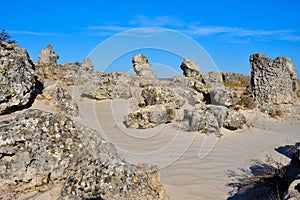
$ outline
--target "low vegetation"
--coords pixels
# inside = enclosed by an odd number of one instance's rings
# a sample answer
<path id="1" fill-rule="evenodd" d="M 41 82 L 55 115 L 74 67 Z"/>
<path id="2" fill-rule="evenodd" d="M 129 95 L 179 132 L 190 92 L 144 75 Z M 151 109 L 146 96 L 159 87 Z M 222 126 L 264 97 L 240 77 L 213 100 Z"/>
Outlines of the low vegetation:
<path id="1" fill-rule="evenodd" d="M 289 198 L 289 194 L 287 192 L 291 183 L 297 178 L 300 168 L 299 150 L 296 148 L 299 143 L 295 145 L 288 145 L 284 147 L 278 148 L 275 150 L 279 152 L 292 159 L 289 164 L 285 166 L 278 162 L 276 162 L 269 156 L 266 162 L 261 162 L 257 161 L 248 169 L 239 169 L 237 172 L 233 171 L 228 171 L 228 175 L 233 181 L 226 186 L 230 187 L 232 189 L 229 193 L 231 197 L 227 198 L 230 200 L 247 199 L 274 200 L 278 200 L 282 199 Z"/>

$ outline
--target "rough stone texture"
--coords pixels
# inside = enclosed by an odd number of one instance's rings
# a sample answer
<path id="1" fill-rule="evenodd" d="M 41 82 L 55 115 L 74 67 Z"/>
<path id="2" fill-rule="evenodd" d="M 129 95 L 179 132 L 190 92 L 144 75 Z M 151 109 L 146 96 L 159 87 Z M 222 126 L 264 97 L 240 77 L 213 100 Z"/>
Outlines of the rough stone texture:
<path id="1" fill-rule="evenodd" d="M 148 62 L 148 58 L 145 56 L 141 54 L 136 54 L 132 59 L 132 63 L 134 71 L 135 71 L 138 76 L 146 77 L 150 79 L 156 78 L 156 74 L 155 72 L 150 70 L 150 68 L 151 64 Z"/>
<path id="2" fill-rule="evenodd" d="M 187 77 L 195 77 L 199 75 L 200 75 L 199 65 L 200 64 L 196 62 L 188 59 L 184 59 L 184 60 L 181 65 L 180 67 L 183 71 L 183 74 Z"/>
<path id="3" fill-rule="evenodd" d="M 57 60 L 59 57 L 54 51 L 52 45 L 49 45 L 41 51 L 38 62 L 36 63 L 37 73 L 40 80 L 46 80 L 44 79 L 54 80 L 58 80 L 64 82 L 69 85 L 75 85 L 73 84 L 81 85 L 88 81 L 93 77 L 92 72 L 93 74 L 93 65 L 89 58 L 84 59 L 82 64 L 77 62 L 73 63 L 57 64 Z"/>
<path id="4" fill-rule="evenodd" d="M 59 58 L 59 56 L 55 53 L 53 48 L 51 44 L 48 45 L 48 46 L 41 50 L 38 60 L 38 64 L 40 65 L 44 65 L 48 66 L 53 65 L 53 66 L 57 65 L 57 61 Z"/>
<path id="5" fill-rule="evenodd" d="M 251 84 L 254 98 L 256 102 L 260 105 L 264 103 L 273 104 L 282 104 L 293 103 L 296 93 L 298 87 L 297 82 L 297 77 L 295 69 L 293 64 L 289 58 L 282 57 L 278 57 L 274 60 L 273 60 L 262 54 L 257 53 L 250 56 L 251 72 Z"/>
<path id="6" fill-rule="evenodd" d="M 35 70 L 33 62 L 30 59 L 26 50 L 17 46 L 17 45 L 7 43 L 0 41 L 1 46 L 0 49 L 0 110 L 0 114 L 4 113 L 8 111 L 13 111 L 13 108 L 22 107 L 28 104 L 34 97 L 38 93 L 36 76 L 35 75 Z"/>
<path id="7" fill-rule="evenodd" d="M 51 91 L 51 95 L 53 99 L 56 106 L 63 112 L 68 115 L 75 116 L 79 116 L 79 108 L 76 102 L 73 98 L 67 91 L 67 90 L 62 87 L 59 85 L 58 85 Z"/>
<path id="8" fill-rule="evenodd" d="M 246 123 L 246 119 L 244 115 L 234 110 L 229 109 L 227 113 L 227 115 L 223 123 L 223 127 L 227 129 L 234 130 L 241 129 Z"/>
<path id="9" fill-rule="evenodd" d="M 285 199 L 292 200 L 299 200 L 300 198 L 300 179 L 297 179 L 293 181 L 290 185 L 288 189 L 288 191 L 287 198 Z"/>
<path id="10" fill-rule="evenodd" d="M 82 93 L 98 100 L 113 99 L 118 99 L 120 98 L 125 99 L 129 99 L 132 95 L 131 89 L 130 86 L 132 86 L 133 82 L 131 75 L 126 74 L 122 72 L 115 72 L 111 73 L 95 73 L 93 77 L 81 87 L 81 89 Z"/>
<path id="11" fill-rule="evenodd" d="M 245 87 L 250 86 L 251 78 L 251 76 L 249 75 L 236 73 L 222 72 L 222 80 L 225 86 L 240 87 Z"/>
<path id="12" fill-rule="evenodd" d="M 190 88 L 196 90 L 198 92 L 203 93 L 207 93 L 207 88 L 203 82 L 204 82 L 202 76 L 192 77 L 186 77 L 182 75 L 177 75 L 173 77 L 173 82 L 172 82 L 174 86 L 184 88 Z"/>
<path id="13" fill-rule="evenodd" d="M 145 105 L 154 105 L 161 104 L 170 103 L 174 104 L 174 107 L 178 109 L 184 105 L 186 100 L 183 96 L 180 96 L 178 92 L 176 93 L 174 92 L 175 88 L 171 88 L 165 87 L 167 88 L 161 87 L 148 87 L 144 89 L 143 88 L 141 95 L 144 99 L 145 103 Z"/>
<path id="14" fill-rule="evenodd" d="M 154 105 L 141 108 L 135 111 L 130 112 L 127 116 L 124 117 L 126 126 L 132 128 L 143 128 L 143 129 L 147 128 L 151 128 L 157 126 L 157 125 L 169 122 L 175 119 L 175 112 L 173 108 L 173 106 L 163 105 L 159 104 L 161 105 Z"/>
<path id="15" fill-rule="evenodd" d="M 227 108 L 223 106 L 209 105 L 208 105 L 202 109 L 192 110 L 186 109 L 184 112 L 184 120 L 188 122 L 188 126 L 187 129 L 191 131 L 198 131 L 206 133 L 214 133 L 218 134 L 221 127 L 228 128 L 226 129 L 234 130 L 242 128 L 245 123 L 246 123 L 246 119 L 244 115 L 233 110 Z"/>
<path id="16" fill-rule="evenodd" d="M 90 57 L 89 59 L 88 57 L 84 59 L 82 64 L 81 65 L 80 69 L 78 70 L 81 72 L 89 73 L 93 73 L 94 67 L 94 66 L 91 60 L 90 61 Z"/>
<path id="17" fill-rule="evenodd" d="M 18 115 L 13 119 L 0 122 L 0 199 L 15 199 L 35 191 L 43 192 L 61 182 L 64 186 L 62 190 L 60 199 L 164 199 L 168 199 L 163 187 L 160 182 L 158 170 L 152 166 L 128 164 L 119 157 L 115 148 L 112 144 L 104 140 L 93 130 L 83 126 L 67 117 L 63 115 L 49 113 L 38 110 L 28 110 L 23 113 Z"/>
<path id="18" fill-rule="evenodd" d="M 235 91 L 227 89 L 223 87 L 214 88 L 216 87 L 209 89 L 209 92 L 211 104 L 215 105 L 219 105 L 226 106 L 228 107 L 237 105 L 240 100 L 240 97 Z"/>

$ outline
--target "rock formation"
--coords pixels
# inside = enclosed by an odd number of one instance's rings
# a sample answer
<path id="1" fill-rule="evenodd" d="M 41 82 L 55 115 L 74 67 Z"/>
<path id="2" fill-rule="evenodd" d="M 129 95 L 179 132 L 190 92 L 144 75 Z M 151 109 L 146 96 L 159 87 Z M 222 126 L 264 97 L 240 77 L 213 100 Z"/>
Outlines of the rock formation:
<path id="1" fill-rule="evenodd" d="M 227 108 L 224 106 L 208 105 L 202 109 L 186 109 L 184 112 L 184 120 L 188 123 L 187 125 L 187 129 L 191 131 L 198 131 L 208 133 L 218 133 L 221 127 L 228 128 L 226 129 L 234 130 L 242 128 L 245 123 L 246 123 L 246 119 L 244 115 L 236 111 Z"/>
<path id="2" fill-rule="evenodd" d="M 88 57 L 84 59 L 82 64 L 81 65 L 80 69 L 78 70 L 81 72 L 92 73 L 94 69 L 94 66 L 91 60 L 90 60 Z"/>
<path id="3" fill-rule="evenodd" d="M 137 75 L 143 77 L 148 77 L 146 78 L 151 79 L 156 78 L 156 74 L 155 72 L 150 70 L 150 68 L 151 64 L 148 62 L 148 58 L 141 54 L 137 54 L 132 58 L 132 62 L 133 68 Z"/>
<path id="4" fill-rule="evenodd" d="M 41 51 L 38 62 L 36 64 L 37 74 L 40 80 L 52 80 L 64 82 L 68 85 L 72 85 L 76 84 L 81 85 L 90 80 L 92 76 L 94 66 L 89 58 L 84 59 L 82 64 L 78 62 L 73 63 L 57 64 L 57 60 L 59 57 L 54 51 L 52 45 L 49 45 Z"/>
<path id="5" fill-rule="evenodd" d="M 251 81 L 251 77 L 252 76 L 243 74 L 235 73 L 223 72 L 221 73 L 222 77 L 222 81 L 225 86 L 229 86 L 233 87 L 237 86 L 238 87 L 245 87 L 250 86 Z"/>
<path id="6" fill-rule="evenodd" d="M 186 59 L 185 58 L 180 67 L 181 67 L 185 76 L 181 75 L 175 76 L 172 82 L 167 85 L 148 86 L 143 89 L 140 96 L 144 98 L 144 102 L 139 104 L 140 108 L 129 113 L 124 119 L 127 127 L 134 128 L 150 128 L 162 124 L 173 122 L 178 122 L 183 124 L 183 128 L 190 131 L 206 132 L 219 134 L 220 127 L 223 127 L 232 130 L 241 129 L 246 122 L 246 119 L 243 114 L 227 108 L 227 107 L 234 106 L 239 103 L 240 98 L 233 91 L 229 91 L 217 81 L 211 81 L 208 83 L 215 82 L 215 84 L 207 85 L 205 82 L 204 77 L 199 70 L 199 64 L 193 61 Z M 214 104 L 216 105 L 205 105 L 205 103 Z M 142 61 L 138 60 L 135 62 L 139 63 Z M 141 57 L 145 60 L 148 60 L 144 57 Z"/>
<path id="7" fill-rule="evenodd" d="M 38 87 L 38 83 L 35 74 L 35 70 L 34 65 L 29 56 L 26 50 L 21 48 L 16 45 L 6 43 L 1 41 L 0 54 L 0 110 L 0 114 L 24 107 L 30 103 L 39 91 Z"/>
<path id="8" fill-rule="evenodd" d="M 184 59 L 184 60 L 180 66 L 180 67 L 183 71 L 183 74 L 187 77 L 195 77 L 199 75 L 200 75 L 199 65 L 200 64 L 196 62 L 188 59 Z"/>
<path id="9" fill-rule="evenodd" d="M 278 57 L 273 60 L 262 54 L 257 53 L 250 56 L 251 72 L 251 83 L 253 94 L 255 100 L 259 105 L 268 104 L 272 105 L 287 104 L 293 103 L 294 99 L 296 95 L 296 91 L 298 87 L 296 71 L 292 62 L 289 58 L 282 57 Z"/>
<path id="10" fill-rule="evenodd" d="M 89 81 L 82 85 L 81 88 L 82 93 L 98 100 L 113 99 L 128 99 L 132 96 L 132 92 L 130 86 L 132 86 L 133 82 L 131 75 L 126 74 L 122 72 L 113 72 L 111 73 L 96 73 L 91 76 L 90 77 Z"/>
<path id="11" fill-rule="evenodd" d="M 75 116 L 79 116 L 79 109 L 77 104 L 72 97 L 67 91 L 66 89 L 59 85 L 56 85 L 50 93 L 55 105 L 56 105 L 58 109 L 59 109 L 63 112 L 68 115 Z"/>
<path id="12" fill-rule="evenodd" d="M 18 115 L 13 119 L 0 122 L 0 167 L 1 180 L 0 183 L 0 199 L 14 199 L 38 190 L 45 191 L 59 183 L 64 185 L 62 190 L 60 199 L 93 199 L 97 198 L 104 199 L 169 199 L 166 195 L 163 187 L 160 183 L 158 170 L 154 166 L 140 165 L 131 165 L 124 161 L 118 156 L 117 151 L 112 144 L 101 139 L 97 133 L 93 130 L 83 126 L 67 117 L 63 115 L 50 113 L 38 110 L 28 110 L 23 113 Z"/>
<path id="13" fill-rule="evenodd" d="M 53 66 L 57 65 L 57 61 L 59 58 L 59 56 L 55 53 L 53 48 L 51 44 L 48 45 L 48 46 L 41 50 L 38 60 L 38 65 L 44 65 L 49 66 L 53 65 Z"/>

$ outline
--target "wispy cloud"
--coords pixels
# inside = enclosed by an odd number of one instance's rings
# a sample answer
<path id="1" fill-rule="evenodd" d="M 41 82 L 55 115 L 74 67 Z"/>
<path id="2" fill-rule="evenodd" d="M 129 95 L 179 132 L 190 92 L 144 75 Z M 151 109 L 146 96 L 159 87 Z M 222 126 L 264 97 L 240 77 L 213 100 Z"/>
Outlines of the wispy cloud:
<path id="1" fill-rule="evenodd" d="M 23 30 L 9 30 L 7 31 L 11 34 L 20 35 L 26 35 L 41 36 L 59 36 L 66 35 L 61 33 L 45 32 L 38 32 Z"/>
<path id="2" fill-rule="evenodd" d="M 218 26 L 209 26 L 203 25 L 198 22 L 194 22 L 186 23 L 179 19 L 173 16 L 154 16 L 150 17 L 142 15 L 137 15 L 131 20 L 126 24 L 118 25 L 120 24 L 110 24 L 106 25 L 94 26 L 89 26 L 85 29 L 92 31 L 96 31 L 92 35 L 102 36 L 107 35 L 111 35 L 125 31 L 133 28 L 152 27 L 158 27 L 172 29 L 184 33 L 193 37 L 210 37 L 212 36 L 218 38 L 226 39 L 227 42 L 245 41 L 249 42 L 253 40 L 258 39 L 266 41 L 276 40 L 289 41 L 295 42 L 296 41 L 300 41 L 300 34 L 299 34 L 292 30 L 283 29 L 275 30 L 251 29 L 246 28 L 242 27 Z"/>
<path id="3" fill-rule="evenodd" d="M 133 25 L 141 27 L 180 27 L 184 25 L 184 22 L 183 22 L 175 17 L 173 16 L 158 16 L 150 17 L 142 15 L 136 15 L 130 22 L 130 24 Z"/>
<path id="4" fill-rule="evenodd" d="M 195 26 L 194 25 L 192 26 L 188 26 L 183 29 L 181 29 L 182 32 L 193 36 L 221 36 L 233 41 L 237 39 L 246 38 L 247 38 L 249 42 L 252 37 L 252 39 L 259 38 L 263 38 L 266 40 L 277 40 L 296 41 L 300 41 L 300 36 L 296 35 L 294 31 L 285 29 L 281 30 L 270 30 L 252 29 L 248 29 L 237 27 L 212 26 L 203 26 L 199 25 Z"/>
<path id="5" fill-rule="evenodd" d="M 120 31 L 118 32 L 127 30 L 131 27 L 120 26 L 116 25 L 103 25 L 101 26 L 88 26 L 87 29 L 89 30 L 93 30 L 108 31 L 112 32 L 115 31 Z"/>

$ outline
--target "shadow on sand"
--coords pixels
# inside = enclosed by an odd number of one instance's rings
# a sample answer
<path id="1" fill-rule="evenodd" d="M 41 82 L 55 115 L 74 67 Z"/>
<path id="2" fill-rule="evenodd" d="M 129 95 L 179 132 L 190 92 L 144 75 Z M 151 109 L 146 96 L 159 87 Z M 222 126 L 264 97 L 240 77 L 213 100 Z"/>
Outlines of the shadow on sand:
<path id="1" fill-rule="evenodd" d="M 226 186 L 234 189 L 228 194 L 232 196 L 227 199 L 230 200 L 275 200 L 288 199 L 287 192 L 290 184 L 299 177 L 300 171 L 300 143 L 296 143 L 295 145 L 288 145 L 274 149 L 278 152 L 286 156 L 291 159 L 290 164 L 283 166 L 277 163 L 277 167 L 270 164 L 256 162 L 254 165 L 249 168 L 250 170 L 241 169 L 237 172 L 231 171 L 228 172 L 228 176 L 234 180 Z M 300 189 L 300 184 L 295 187 L 296 190 Z"/>

